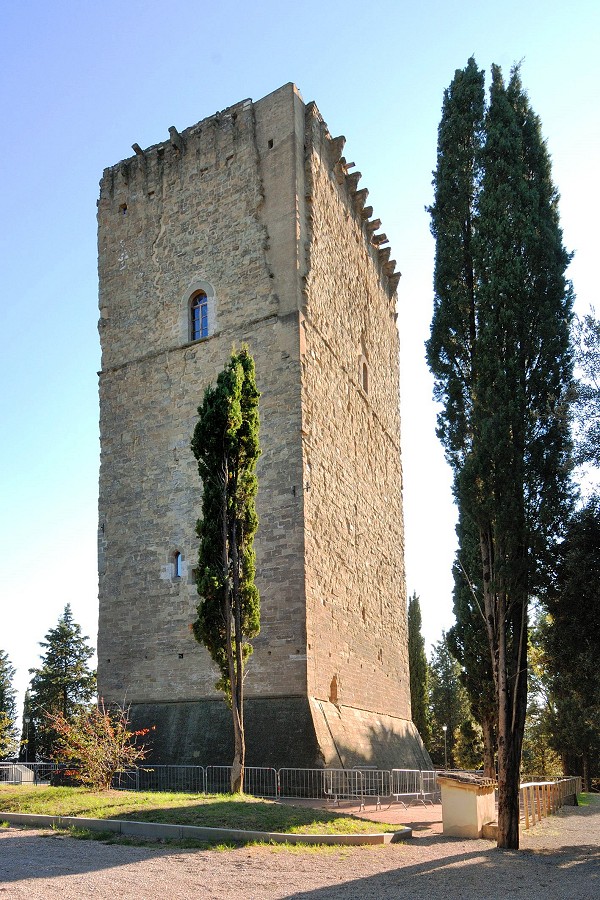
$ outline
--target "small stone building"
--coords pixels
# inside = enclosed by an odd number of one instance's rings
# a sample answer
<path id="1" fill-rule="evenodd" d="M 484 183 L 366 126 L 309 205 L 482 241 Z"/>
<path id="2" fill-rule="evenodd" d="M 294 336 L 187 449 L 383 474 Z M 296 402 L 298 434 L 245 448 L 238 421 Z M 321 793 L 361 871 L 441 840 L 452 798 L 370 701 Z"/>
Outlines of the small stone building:
<path id="1" fill-rule="evenodd" d="M 155 762 L 221 764 L 232 761 L 231 716 L 214 685 L 217 675 L 206 650 L 195 641 L 189 626 L 195 617 L 196 521 L 201 511 L 201 485 L 189 444 L 203 393 L 227 362 L 233 346 L 247 343 L 255 361 L 262 406 L 256 551 L 262 625 L 245 679 L 247 764 L 276 766 L 369 765 L 420 768 L 430 763 L 411 721 L 406 627 L 399 405 L 399 349 L 395 305 L 399 275 L 359 181 L 360 175 L 343 157 L 344 138 L 332 138 L 314 103 L 305 104 L 295 86 L 289 83 L 256 103 L 246 100 L 156 144 L 105 170 L 101 183 L 99 219 L 101 459 L 99 513 L 99 691 L 106 700 L 129 703 L 135 725 L 154 725 Z"/>

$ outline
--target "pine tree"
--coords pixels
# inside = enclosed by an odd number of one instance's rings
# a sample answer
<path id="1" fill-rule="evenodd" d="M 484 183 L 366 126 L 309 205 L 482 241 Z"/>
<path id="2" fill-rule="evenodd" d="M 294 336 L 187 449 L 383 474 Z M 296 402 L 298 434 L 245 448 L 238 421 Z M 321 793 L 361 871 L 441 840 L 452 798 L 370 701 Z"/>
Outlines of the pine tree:
<path id="1" fill-rule="evenodd" d="M 429 748 L 430 738 L 430 729 L 428 705 L 428 667 L 425 649 L 425 642 L 421 632 L 422 622 L 419 598 L 415 591 L 409 599 L 407 617 L 410 688 L 412 719 L 426 747 Z"/>
<path id="2" fill-rule="evenodd" d="M 16 671 L 10 662 L 8 655 L 5 651 L 0 650 L 0 760 L 13 758 L 16 745 L 16 737 L 19 736 L 15 733 L 16 713 L 16 694 L 12 683 Z"/>
<path id="3" fill-rule="evenodd" d="M 61 713 L 68 720 L 93 700 L 96 690 L 96 674 L 89 669 L 88 662 L 95 651 L 86 643 L 89 639 L 81 633 L 81 628 L 74 620 L 68 603 L 55 628 L 50 630 L 40 645 L 45 651 L 41 656 L 41 666 L 31 670 L 30 694 L 31 716 L 36 736 L 36 748 L 38 756 L 43 759 L 51 757 L 54 751 L 57 735 L 48 717 Z"/>
<path id="4" fill-rule="evenodd" d="M 573 296 L 564 274 L 570 258 L 564 248 L 548 154 L 541 135 L 540 122 L 531 109 L 516 67 L 506 87 L 499 68 L 493 66 L 489 106 L 483 115 L 477 103 L 472 118 L 464 113 L 466 84 L 476 93 L 483 81 L 472 59 L 465 70 L 457 74 L 444 100 L 431 226 L 436 240 L 435 303 L 427 358 L 436 380 L 435 395 L 443 404 L 437 428 L 454 471 L 454 491 L 462 523 L 475 530 L 480 548 L 481 592 L 498 715 L 499 847 L 517 848 L 519 771 L 527 697 L 528 599 L 546 588 L 552 564 L 552 554 L 569 509 L 570 436 L 566 406 L 572 375 L 569 328 Z M 473 213 L 452 231 L 443 211 L 456 207 Z M 462 147 L 473 146 L 470 183 Z M 454 136 L 456 152 L 447 136 L 456 118 L 463 126 Z M 465 192 L 462 204 L 449 199 L 456 191 Z M 456 263 L 467 259 L 461 270 Z"/>
<path id="5" fill-rule="evenodd" d="M 255 504 L 257 485 L 255 469 L 260 452 L 258 438 L 259 423 L 258 408 L 259 394 L 256 387 L 254 360 L 244 347 L 238 354 L 234 352 L 228 365 L 218 376 L 216 386 L 207 388 L 191 444 L 203 484 L 202 519 L 197 522 L 197 533 L 200 540 L 197 588 L 200 599 L 193 628 L 196 639 L 205 645 L 221 673 L 216 686 L 223 691 L 232 711 L 234 742 L 234 756 L 231 779 L 231 792 L 243 792 L 245 749 L 243 705 L 244 666 L 253 649 L 249 640 L 260 632 L 260 605 L 258 589 L 255 584 L 255 557 L 253 541 L 258 525 Z"/>

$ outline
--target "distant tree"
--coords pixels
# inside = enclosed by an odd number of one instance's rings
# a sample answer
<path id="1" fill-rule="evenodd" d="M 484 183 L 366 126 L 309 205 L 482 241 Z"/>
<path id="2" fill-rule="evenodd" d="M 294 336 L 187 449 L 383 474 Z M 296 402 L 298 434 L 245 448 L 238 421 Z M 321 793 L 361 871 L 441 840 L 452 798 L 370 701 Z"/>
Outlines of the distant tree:
<path id="1" fill-rule="evenodd" d="M 576 353 L 576 360 L 579 378 L 576 384 L 575 415 L 576 459 L 579 464 L 589 463 L 600 470 L 600 320 L 596 319 L 593 312 L 575 321 L 573 330 Z"/>
<path id="2" fill-rule="evenodd" d="M 552 734 L 551 728 L 552 712 L 551 681 L 545 644 L 545 635 L 550 619 L 540 604 L 534 604 L 532 622 L 529 632 L 528 671 L 528 701 L 521 763 L 522 779 L 546 780 L 562 774 L 561 758 L 551 746 Z"/>
<path id="3" fill-rule="evenodd" d="M 69 721 L 83 708 L 87 707 L 96 694 L 96 674 L 89 669 L 88 662 L 95 651 L 87 643 L 89 637 L 82 635 L 80 626 L 74 622 L 70 606 L 67 604 L 55 627 L 48 632 L 45 641 L 39 643 L 45 652 L 41 656 L 41 664 L 39 668 L 30 669 L 31 679 L 29 693 L 32 719 L 36 735 L 37 755 L 43 759 L 51 757 L 54 752 L 58 735 L 50 717 L 60 714 Z"/>
<path id="4" fill-rule="evenodd" d="M 0 650 L 0 760 L 14 758 L 17 743 L 16 722 L 16 693 L 13 687 L 13 679 L 16 671 L 10 662 L 8 655 L 5 651 Z"/>
<path id="5" fill-rule="evenodd" d="M 441 640 L 434 645 L 429 662 L 429 699 L 431 730 L 430 753 L 434 764 L 439 767 L 447 764 L 449 768 L 455 768 L 459 765 L 455 755 L 455 746 L 461 725 L 470 720 L 471 715 L 467 693 L 461 682 L 461 672 L 459 664 L 449 651 L 446 634 L 443 632 Z M 447 729 L 444 735 L 444 725 Z"/>
<path id="6" fill-rule="evenodd" d="M 33 716 L 33 712 L 30 691 L 29 687 L 25 693 L 23 712 L 21 738 L 19 745 L 19 762 L 37 761 L 37 746 L 35 722 Z"/>
<path id="7" fill-rule="evenodd" d="M 472 58 L 446 91 L 439 130 L 432 227 L 436 243 L 434 314 L 426 354 L 435 379 L 435 396 L 442 404 L 437 428 L 454 471 L 454 492 L 463 524 L 470 520 L 480 547 L 480 580 L 498 718 L 498 847 L 519 848 L 519 772 L 527 702 L 527 644 L 529 599 L 545 589 L 552 570 L 552 555 L 570 508 L 570 444 L 568 404 L 573 376 L 569 329 L 573 297 L 564 273 L 571 258 L 563 246 L 558 213 L 558 196 L 551 179 L 551 167 L 538 120 L 522 87 L 518 66 L 506 86 L 499 68 L 493 65 L 489 106 L 484 106 L 483 77 Z"/>
<path id="8" fill-rule="evenodd" d="M 56 759 L 70 767 L 78 781 L 96 790 L 109 790 L 116 774 L 143 761 L 150 751 L 139 741 L 149 733 L 150 729 L 130 731 L 128 710 L 121 708 L 106 708 L 103 699 L 97 705 L 87 709 L 79 709 L 69 721 L 61 712 L 49 718 L 57 737 L 54 754 Z"/>
<path id="9" fill-rule="evenodd" d="M 193 628 L 196 639 L 205 645 L 221 672 L 217 687 L 223 691 L 232 711 L 234 742 L 234 756 L 231 779 L 231 792 L 243 792 L 245 753 L 243 697 L 244 666 L 253 649 L 250 640 L 258 634 L 260 626 L 259 592 L 255 584 L 255 557 L 253 541 L 258 524 L 255 506 L 257 483 L 255 468 L 260 451 L 258 438 L 259 422 L 258 408 L 259 394 L 256 387 L 254 360 L 244 347 L 239 353 L 233 353 L 228 365 L 218 376 L 216 386 L 206 390 L 191 444 L 203 484 L 202 517 L 197 524 L 197 533 L 200 540 L 197 588 L 200 599 Z"/>
<path id="10" fill-rule="evenodd" d="M 479 537 L 471 519 L 459 517 L 457 531 L 459 545 L 453 570 L 454 583 L 453 600 L 455 623 L 448 632 L 447 638 L 450 651 L 461 666 L 461 680 L 467 691 L 473 717 L 480 727 L 483 744 L 483 766 L 486 777 L 495 778 L 496 729 L 497 715 L 493 674 L 487 632 L 481 578 L 481 565 Z"/>
<path id="11" fill-rule="evenodd" d="M 477 722 L 472 719 L 468 719 L 461 724 L 457 730 L 453 753 L 456 764 L 459 768 L 467 770 L 480 770 L 482 766 L 484 749 L 483 740 L 483 735 L 481 727 Z"/>
<path id="12" fill-rule="evenodd" d="M 428 665 L 425 650 L 425 642 L 421 631 L 422 621 L 419 598 L 414 591 L 409 599 L 407 616 L 408 630 L 408 646 L 410 687 L 412 719 L 426 747 L 430 745 L 430 730 L 428 700 Z"/>
<path id="13" fill-rule="evenodd" d="M 553 588 L 547 595 L 546 605 L 549 615 L 545 631 L 546 662 L 550 674 L 549 685 L 551 705 L 550 743 L 561 756 L 568 773 L 582 775 L 587 789 L 591 787 L 592 777 L 600 775 L 600 625 L 600 497 L 594 497 L 572 517 L 564 544 Z"/>

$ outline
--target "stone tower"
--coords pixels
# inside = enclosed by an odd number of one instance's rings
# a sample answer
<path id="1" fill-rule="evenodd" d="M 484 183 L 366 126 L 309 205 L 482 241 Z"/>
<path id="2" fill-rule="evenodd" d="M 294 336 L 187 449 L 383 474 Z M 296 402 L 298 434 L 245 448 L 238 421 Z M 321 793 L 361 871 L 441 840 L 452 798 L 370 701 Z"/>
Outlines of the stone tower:
<path id="1" fill-rule="evenodd" d="M 135 724 L 156 726 L 153 760 L 174 763 L 229 763 L 232 755 L 230 713 L 214 686 L 217 671 L 190 631 L 197 601 L 193 573 L 197 551 L 194 527 L 201 510 L 201 486 L 189 444 L 203 393 L 229 359 L 232 347 L 246 341 L 255 360 L 262 407 L 256 554 L 262 625 L 245 681 L 248 765 L 297 766 L 370 764 L 417 768 L 428 764 L 410 715 L 403 559 L 402 479 L 399 438 L 399 375 L 395 299 L 399 277 L 358 182 L 360 177 L 342 157 L 344 138 L 332 139 L 314 103 L 305 104 L 294 85 L 288 84 L 257 102 L 243 101 L 159 143 L 104 171 L 99 206 L 101 469 L 99 511 L 99 691 L 106 700 L 130 703 Z"/>

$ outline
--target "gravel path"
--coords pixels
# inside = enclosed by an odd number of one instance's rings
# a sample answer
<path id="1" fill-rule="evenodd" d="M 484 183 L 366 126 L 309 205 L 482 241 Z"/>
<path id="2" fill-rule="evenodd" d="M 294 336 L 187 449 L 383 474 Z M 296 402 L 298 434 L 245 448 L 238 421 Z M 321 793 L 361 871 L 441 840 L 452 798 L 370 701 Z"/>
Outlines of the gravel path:
<path id="1" fill-rule="evenodd" d="M 597 900 L 600 896 L 600 797 L 594 797 L 588 807 L 566 808 L 522 836 L 521 851 L 499 851 L 490 841 L 446 839 L 432 829 L 422 828 L 408 844 L 369 848 L 298 850 L 252 847 L 223 852 L 175 849 L 160 844 L 155 847 L 108 845 L 58 836 L 38 830 L 0 829 L 0 897 L 38 900 L 95 898 L 161 900 L 219 900 L 242 897 L 246 900 L 360 900 L 422 897 L 428 900 L 463 898 L 543 898 L 547 900 Z"/>

